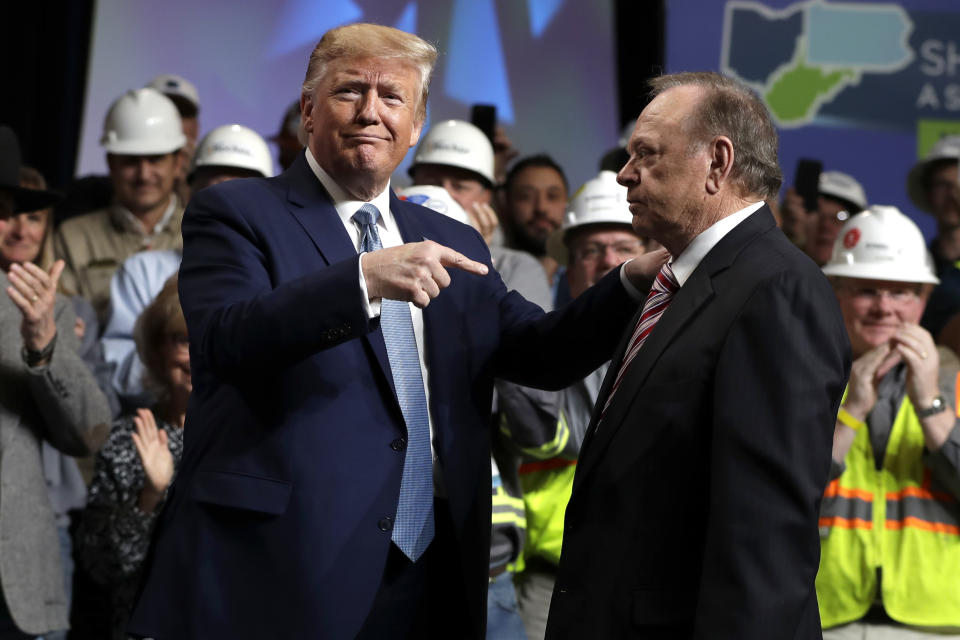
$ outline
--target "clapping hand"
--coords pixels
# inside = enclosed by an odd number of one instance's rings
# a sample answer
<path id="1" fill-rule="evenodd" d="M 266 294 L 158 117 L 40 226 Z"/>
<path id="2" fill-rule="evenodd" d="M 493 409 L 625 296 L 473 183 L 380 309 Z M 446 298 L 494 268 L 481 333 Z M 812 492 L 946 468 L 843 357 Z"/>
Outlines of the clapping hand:
<path id="1" fill-rule="evenodd" d="M 7 276 L 11 286 L 7 286 L 7 294 L 19 309 L 22 315 L 21 332 L 25 346 L 32 351 L 41 351 L 56 337 L 56 326 L 54 316 L 55 300 L 57 284 L 65 265 L 62 260 L 58 260 L 51 267 L 49 273 L 30 262 L 12 264 Z"/>
<path id="2" fill-rule="evenodd" d="M 481 235 L 486 243 L 489 245 L 493 239 L 494 233 L 499 225 L 499 219 L 496 212 L 489 204 L 477 202 L 470 208 L 466 211 L 471 224 Z"/>
<path id="3" fill-rule="evenodd" d="M 901 356 L 898 351 L 894 350 L 890 342 L 885 342 L 863 354 L 852 363 L 847 393 L 844 403 L 844 408 L 854 417 L 863 422 L 877 401 L 877 385 L 890 369 L 900 361 Z"/>
<path id="4" fill-rule="evenodd" d="M 137 409 L 137 414 L 134 418 L 136 430 L 131 436 L 140 458 L 144 470 L 145 480 L 139 499 L 140 510 L 148 513 L 153 512 L 163 497 L 172 480 L 174 473 L 174 464 L 173 457 L 169 449 L 167 432 L 158 428 L 150 409 Z"/>
<path id="5" fill-rule="evenodd" d="M 897 332 L 893 339 L 893 347 L 907 365 L 907 394 L 915 407 L 926 407 L 939 393 L 938 383 L 939 369 L 939 356 L 931 334 L 917 324 L 905 323 Z"/>

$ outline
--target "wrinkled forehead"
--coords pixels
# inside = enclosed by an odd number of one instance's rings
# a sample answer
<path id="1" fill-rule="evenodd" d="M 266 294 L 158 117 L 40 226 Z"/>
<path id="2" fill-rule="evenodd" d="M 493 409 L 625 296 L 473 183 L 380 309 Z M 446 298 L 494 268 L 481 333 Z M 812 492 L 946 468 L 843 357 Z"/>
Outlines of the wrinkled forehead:
<path id="1" fill-rule="evenodd" d="M 631 137 L 631 143 L 637 138 L 647 137 L 658 133 L 666 135 L 677 133 L 694 113 L 696 108 L 703 96 L 704 89 L 693 85 L 682 85 L 667 89 L 653 98 L 640 114 Z"/>
<path id="2" fill-rule="evenodd" d="M 419 90 L 420 80 L 420 68 L 407 58 L 399 57 L 359 56 L 352 56 L 333 59 L 325 66 L 323 78 L 335 80 L 348 79 L 362 79 L 368 81 L 385 82 L 406 85 L 412 90 Z"/>

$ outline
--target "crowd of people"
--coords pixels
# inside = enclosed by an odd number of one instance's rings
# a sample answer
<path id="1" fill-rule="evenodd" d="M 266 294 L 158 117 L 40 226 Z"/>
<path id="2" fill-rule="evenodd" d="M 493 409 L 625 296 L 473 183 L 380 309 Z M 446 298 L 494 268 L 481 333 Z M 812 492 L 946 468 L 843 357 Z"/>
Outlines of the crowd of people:
<path id="1" fill-rule="evenodd" d="M 624 144 L 597 159 L 598 172 L 573 190 L 563 167 L 541 148 L 522 155 L 501 130 L 491 137 L 469 122 L 434 113 L 431 129 L 422 131 L 436 49 L 414 35 L 375 25 L 350 25 L 327 32 L 310 57 L 300 101 L 289 106 L 270 141 L 242 124 L 224 123 L 201 137 L 198 89 L 180 75 L 162 75 L 117 97 L 105 115 L 102 139 L 109 176 L 83 179 L 58 193 L 22 161 L 16 133 L 0 126 L 0 264 L 7 276 L 0 331 L 0 638 L 531 638 L 816 638 L 921 638 L 960 634 L 960 229 L 959 136 L 943 138 L 904 180 L 911 202 L 937 219 L 937 237 L 929 244 L 904 212 L 871 201 L 855 176 L 832 168 L 820 174 L 815 208 L 790 185 L 782 192 L 775 130 L 756 95 L 718 73 L 680 74 L 652 80 L 650 101 Z M 408 151 L 414 153 L 408 176 L 392 175 Z"/>

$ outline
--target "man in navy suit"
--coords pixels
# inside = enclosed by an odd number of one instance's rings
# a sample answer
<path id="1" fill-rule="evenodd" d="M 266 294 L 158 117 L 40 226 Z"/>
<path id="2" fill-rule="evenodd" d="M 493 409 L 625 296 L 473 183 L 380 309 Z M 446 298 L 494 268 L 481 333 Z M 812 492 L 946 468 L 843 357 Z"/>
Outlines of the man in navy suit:
<path id="1" fill-rule="evenodd" d="M 311 55 L 301 99 L 305 153 L 279 178 L 232 181 L 196 193 L 185 216 L 180 294 L 190 334 L 193 393 L 187 415 L 185 455 L 159 520 L 130 632 L 157 638 L 479 638 L 483 636 L 490 523 L 489 413 L 494 376 L 548 388 L 562 388 L 610 358 L 619 334 L 638 306 L 633 283 L 648 283 L 664 256 L 628 263 L 560 313 L 549 315 L 506 288 L 492 267 L 484 241 L 475 231 L 440 214 L 397 199 L 389 188 L 390 175 L 419 136 L 425 117 L 427 89 L 437 50 L 415 36 L 377 25 L 350 25 L 327 32 Z"/>

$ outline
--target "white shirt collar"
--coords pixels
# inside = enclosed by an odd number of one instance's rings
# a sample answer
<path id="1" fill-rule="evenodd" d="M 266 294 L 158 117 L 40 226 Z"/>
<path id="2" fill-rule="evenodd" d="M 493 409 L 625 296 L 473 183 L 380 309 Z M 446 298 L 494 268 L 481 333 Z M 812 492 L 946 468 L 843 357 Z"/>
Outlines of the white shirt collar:
<path id="1" fill-rule="evenodd" d="M 306 148 L 306 157 L 308 164 L 315 175 L 330 195 L 337 211 L 343 222 L 352 224 L 352 215 L 367 202 L 354 199 L 319 165 L 309 148 Z M 390 211 L 390 183 L 388 182 L 385 189 L 368 202 L 377 207 L 381 214 L 379 225 L 391 231 L 395 227 L 392 215 Z"/>
<path id="2" fill-rule="evenodd" d="M 745 219 L 763 206 L 765 202 L 761 201 L 749 205 L 742 209 L 721 219 L 695 237 L 679 256 L 671 260 L 671 266 L 678 283 L 681 287 L 691 275 L 702 260 L 717 243 Z"/>
<path id="3" fill-rule="evenodd" d="M 178 197 L 172 193 L 169 202 L 160 219 L 153 228 L 152 232 L 148 233 L 139 218 L 132 213 L 129 209 L 118 203 L 114 203 L 113 210 L 115 213 L 115 217 L 123 228 L 129 231 L 150 237 L 157 235 L 166 229 L 177 208 L 179 201 Z"/>

